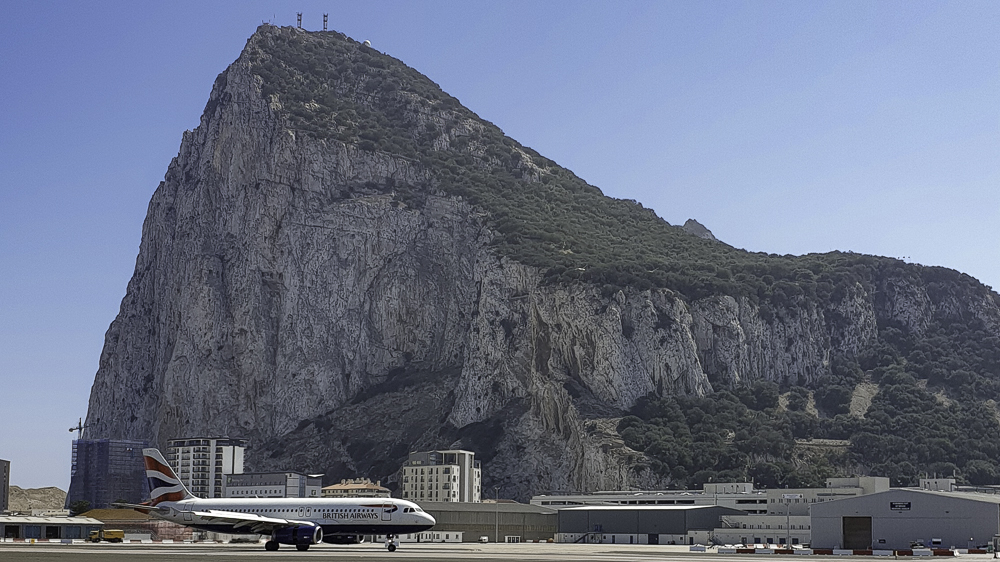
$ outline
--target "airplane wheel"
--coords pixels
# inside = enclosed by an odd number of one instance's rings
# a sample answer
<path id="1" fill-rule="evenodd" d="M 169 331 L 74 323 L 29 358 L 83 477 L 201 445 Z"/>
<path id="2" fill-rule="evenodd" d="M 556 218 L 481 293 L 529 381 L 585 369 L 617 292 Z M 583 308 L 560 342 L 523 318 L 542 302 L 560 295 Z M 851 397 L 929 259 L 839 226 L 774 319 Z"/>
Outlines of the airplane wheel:
<path id="1" fill-rule="evenodd" d="M 268 551 L 277 551 L 279 546 L 279 543 L 275 541 L 267 541 L 265 544 L 265 550 Z"/>
<path id="2" fill-rule="evenodd" d="M 297 546 L 296 544 L 296 549 L 300 551 L 307 551 L 311 545 L 307 544 L 298 544 Z"/>
<path id="3" fill-rule="evenodd" d="M 389 552 L 393 552 L 396 550 L 396 546 L 393 544 L 389 544 L 387 547 L 387 548 Z"/>

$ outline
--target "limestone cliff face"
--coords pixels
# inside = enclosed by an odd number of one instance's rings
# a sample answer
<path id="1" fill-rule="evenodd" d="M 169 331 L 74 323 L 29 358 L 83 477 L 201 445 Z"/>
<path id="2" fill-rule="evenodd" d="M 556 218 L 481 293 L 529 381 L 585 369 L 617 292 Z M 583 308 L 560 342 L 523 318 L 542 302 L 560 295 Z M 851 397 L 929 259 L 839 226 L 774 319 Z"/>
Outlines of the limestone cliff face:
<path id="1" fill-rule="evenodd" d="M 642 455 L 621 445 L 615 421 L 642 396 L 706 392 L 762 379 L 807 384 L 828 372 L 831 354 L 855 355 L 878 340 L 878 325 L 890 322 L 918 332 L 939 315 L 974 315 L 990 330 L 1000 330 L 1000 311 L 987 288 L 932 292 L 912 275 L 888 276 L 869 288 L 857 282 L 828 301 L 797 299 L 794 306 L 765 308 L 744 296 L 719 295 L 691 301 L 667 289 L 605 291 L 591 284 L 546 283 L 541 270 L 500 255 L 492 244 L 497 235 L 478 206 L 427 187 L 419 204 L 400 199 L 384 185 L 430 186 L 430 171 L 416 160 L 331 139 L 319 139 L 290 128 L 279 97 L 265 95 L 248 59 L 275 30 L 264 28 L 250 41 L 244 54 L 217 80 L 199 127 L 184 134 L 180 150 L 150 202 L 135 270 L 119 314 L 108 330 L 90 401 L 87 436 L 145 438 L 163 445 L 170 438 L 208 434 L 251 438 L 250 467 L 326 472 L 332 479 L 361 473 L 389 481 L 410 449 L 457 446 L 476 450 L 483 462 L 484 486 L 502 485 L 504 495 L 521 499 L 546 490 L 578 491 L 666 485 L 646 469 Z M 441 129 L 435 145 L 454 143 L 475 123 L 459 122 Z M 439 115 L 410 116 L 423 123 L 443 120 Z M 537 172 L 524 163 L 526 178 Z"/>

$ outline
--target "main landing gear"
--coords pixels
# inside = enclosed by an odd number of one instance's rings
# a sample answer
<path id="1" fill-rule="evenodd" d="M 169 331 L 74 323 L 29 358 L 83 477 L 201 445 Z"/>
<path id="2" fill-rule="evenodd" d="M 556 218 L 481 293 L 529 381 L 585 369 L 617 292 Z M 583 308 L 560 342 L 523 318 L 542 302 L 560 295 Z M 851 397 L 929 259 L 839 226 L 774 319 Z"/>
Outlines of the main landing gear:
<path id="1" fill-rule="evenodd" d="M 387 533 L 386 537 L 385 546 L 389 552 L 394 552 L 398 545 L 398 540 L 394 540 L 395 536 Z"/>
<path id="2" fill-rule="evenodd" d="M 299 551 L 306 551 L 309 549 L 310 545 L 308 544 L 297 544 L 295 548 Z"/>

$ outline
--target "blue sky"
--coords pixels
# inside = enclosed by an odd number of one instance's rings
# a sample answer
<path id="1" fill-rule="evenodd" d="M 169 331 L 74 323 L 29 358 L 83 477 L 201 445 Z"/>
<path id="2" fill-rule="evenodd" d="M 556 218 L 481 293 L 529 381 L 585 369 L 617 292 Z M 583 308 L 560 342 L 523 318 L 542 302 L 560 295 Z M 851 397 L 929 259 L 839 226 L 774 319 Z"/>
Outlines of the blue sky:
<path id="1" fill-rule="evenodd" d="M 301 1 L 295 2 L 2 2 L 0 10 L 6 28 L 0 38 L 0 414 L 0 458 L 11 459 L 13 485 L 68 487 L 72 435 L 66 430 L 84 415 L 108 324 L 114 319 L 133 269 L 148 200 L 178 150 L 182 131 L 196 126 L 216 75 L 234 60 L 261 21 L 293 26 L 300 10 L 306 29 L 321 30 L 323 13 L 330 13 L 330 27 L 398 58 L 430 77 L 480 116 L 613 196 L 638 200 L 674 225 L 695 217 L 726 242 L 749 250 L 797 254 L 838 249 L 896 257 L 961 270 L 996 288 L 1000 280 L 1000 2 L 710 2 L 536 2 Z"/>

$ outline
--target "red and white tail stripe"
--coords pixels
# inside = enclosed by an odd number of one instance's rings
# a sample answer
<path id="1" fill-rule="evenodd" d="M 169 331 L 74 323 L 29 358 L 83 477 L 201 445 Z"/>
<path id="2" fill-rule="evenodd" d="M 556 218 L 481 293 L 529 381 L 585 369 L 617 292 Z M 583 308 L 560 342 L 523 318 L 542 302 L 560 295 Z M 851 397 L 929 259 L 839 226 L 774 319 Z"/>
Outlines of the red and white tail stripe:
<path id="1" fill-rule="evenodd" d="M 194 497 L 186 488 L 163 457 L 159 450 L 153 448 L 143 449 L 146 475 L 150 490 L 151 505 L 156 505 L 164 501 L 179 501 Z"/>

